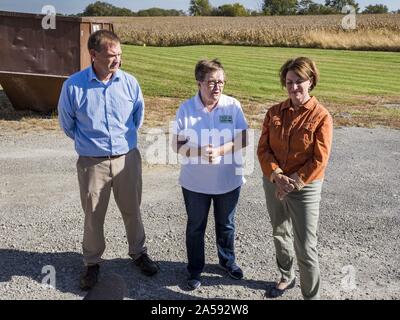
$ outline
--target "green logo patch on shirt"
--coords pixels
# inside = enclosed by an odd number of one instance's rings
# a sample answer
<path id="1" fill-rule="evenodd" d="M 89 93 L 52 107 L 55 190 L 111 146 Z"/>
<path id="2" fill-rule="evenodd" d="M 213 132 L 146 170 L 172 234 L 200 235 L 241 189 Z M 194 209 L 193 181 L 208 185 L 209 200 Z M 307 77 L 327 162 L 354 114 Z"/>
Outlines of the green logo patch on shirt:
<path id="1" fill-rule="evenodd" d="M 232 117 L 232 115 L 220 115 L 219 117 L 220 123 L 231 123 L 233 122 Z"/>

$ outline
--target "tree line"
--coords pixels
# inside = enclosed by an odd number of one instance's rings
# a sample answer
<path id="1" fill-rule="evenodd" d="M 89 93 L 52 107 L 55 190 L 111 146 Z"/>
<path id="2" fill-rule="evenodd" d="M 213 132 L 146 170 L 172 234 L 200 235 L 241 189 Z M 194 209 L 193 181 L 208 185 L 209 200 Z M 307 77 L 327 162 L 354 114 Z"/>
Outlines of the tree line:
<path id="1" fill-rule="evenodd" d="M 78 16 L 183 16 L 187 14 L 182 10 L 169 9 L 153 8 L 142 10 L 135 12 L 127 8 L 120 8 L 106 2 L 97 1 L 94 3 L 90 4 L 86 7 L 82 13 L 78 14 Z"/>
<path id="2" fill-rule="evenodd" d="M 239 16 L 287 15 L 311 15 L 338 14 L 342 13 L 342 8 L 349 5 L 355 8 L 356 13 L 360 13 L 359 4 L 354 0 L 326 0 L 324 4 L 320 4 L 310 0 L 266 0 L 262 1 L 260 10 L 249 10 L 239 3 L 229 4 L 225 4 L 217 7 L 213 7 L 209 0 L 191 0 L 188 10 L 190 16 L 228 16 L 232 17 Z M 135 12 L 126 8 L 120 8 L 106 2 L 99 1 L 88 5 L 82 13 L 77 16 L 183 16 L 187 15 L 183 10 L 151 8 Z M 382 4 L 368 5 L 361 13 L 366 14 L 389 13 L 388 7 Z M 400 13 L 399 9 L 392 13 Z"/>

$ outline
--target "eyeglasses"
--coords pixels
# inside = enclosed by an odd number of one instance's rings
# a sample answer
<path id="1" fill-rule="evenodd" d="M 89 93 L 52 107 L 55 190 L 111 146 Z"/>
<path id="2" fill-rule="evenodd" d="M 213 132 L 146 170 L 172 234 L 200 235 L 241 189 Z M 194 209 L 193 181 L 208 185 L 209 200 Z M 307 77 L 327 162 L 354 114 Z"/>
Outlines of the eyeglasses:
<path id="1" fill-rule="evenodd" d="M 209 88 L 214 88 L 215 86 L 222 87 L 225 85 L 225 82 L 223 81 L 218 80 L 220 81 L 207 81 L 206 83 Z"/>

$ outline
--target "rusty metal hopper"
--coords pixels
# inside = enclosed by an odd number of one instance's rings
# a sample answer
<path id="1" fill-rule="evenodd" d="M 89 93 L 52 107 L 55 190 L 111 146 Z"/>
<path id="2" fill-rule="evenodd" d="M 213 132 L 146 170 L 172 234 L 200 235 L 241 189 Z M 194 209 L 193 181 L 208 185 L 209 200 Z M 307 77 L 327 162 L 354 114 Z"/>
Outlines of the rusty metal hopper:
<path id="1" fill-rule="evenodd" d="M 42 112 L 48 112 L 54 110 L 57 106 L 59 96 L 63 82 L 72 74 L 90 65 L 90 58 L 87 47 L 87 42 L 91 33 L 100 29 L 105 29 L 113 31 L 113 24 L 98 18 L 56 17 L 56 29 L 42 29 L 42 20 L 45 15 L 8 12 L 0 11 L 0 84 L 15 109 L 27 109 Z"/>

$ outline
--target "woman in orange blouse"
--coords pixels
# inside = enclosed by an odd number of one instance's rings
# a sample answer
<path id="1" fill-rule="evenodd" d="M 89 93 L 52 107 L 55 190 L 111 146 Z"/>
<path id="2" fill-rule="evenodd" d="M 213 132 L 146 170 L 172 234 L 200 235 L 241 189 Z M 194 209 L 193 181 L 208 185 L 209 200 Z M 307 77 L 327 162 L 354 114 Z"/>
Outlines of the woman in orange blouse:
<path id="1" fill-rule="evenodd" d="M 319 76 L 318 70 L 314 62 L 308 58 L 300 57 L 295 59 L 288 60 L 280 69 L 280 79 L 282 86 L 286 88 L 288 93 L 288 99 L 270 108 L 267 113 L 265 118 L 257 152 L 263 175 L 263 183 L 268 210 L 271 220 L 277 263 L 281 276 L 276 285 L 268 290 L 267 295 L 272 298 L 282 295 L 288 289 L 293 287 L 295 283 L 293 260 L 296 254 L 300 272 L 300 283 L 302 294 L 305 299 L 319 299 L 320 277 L 317 247 L 317 229 L 321 188 L 332 144 L 332 119 L 329 113 L 310 92 L 314 89 L 318 82 Z"/>

